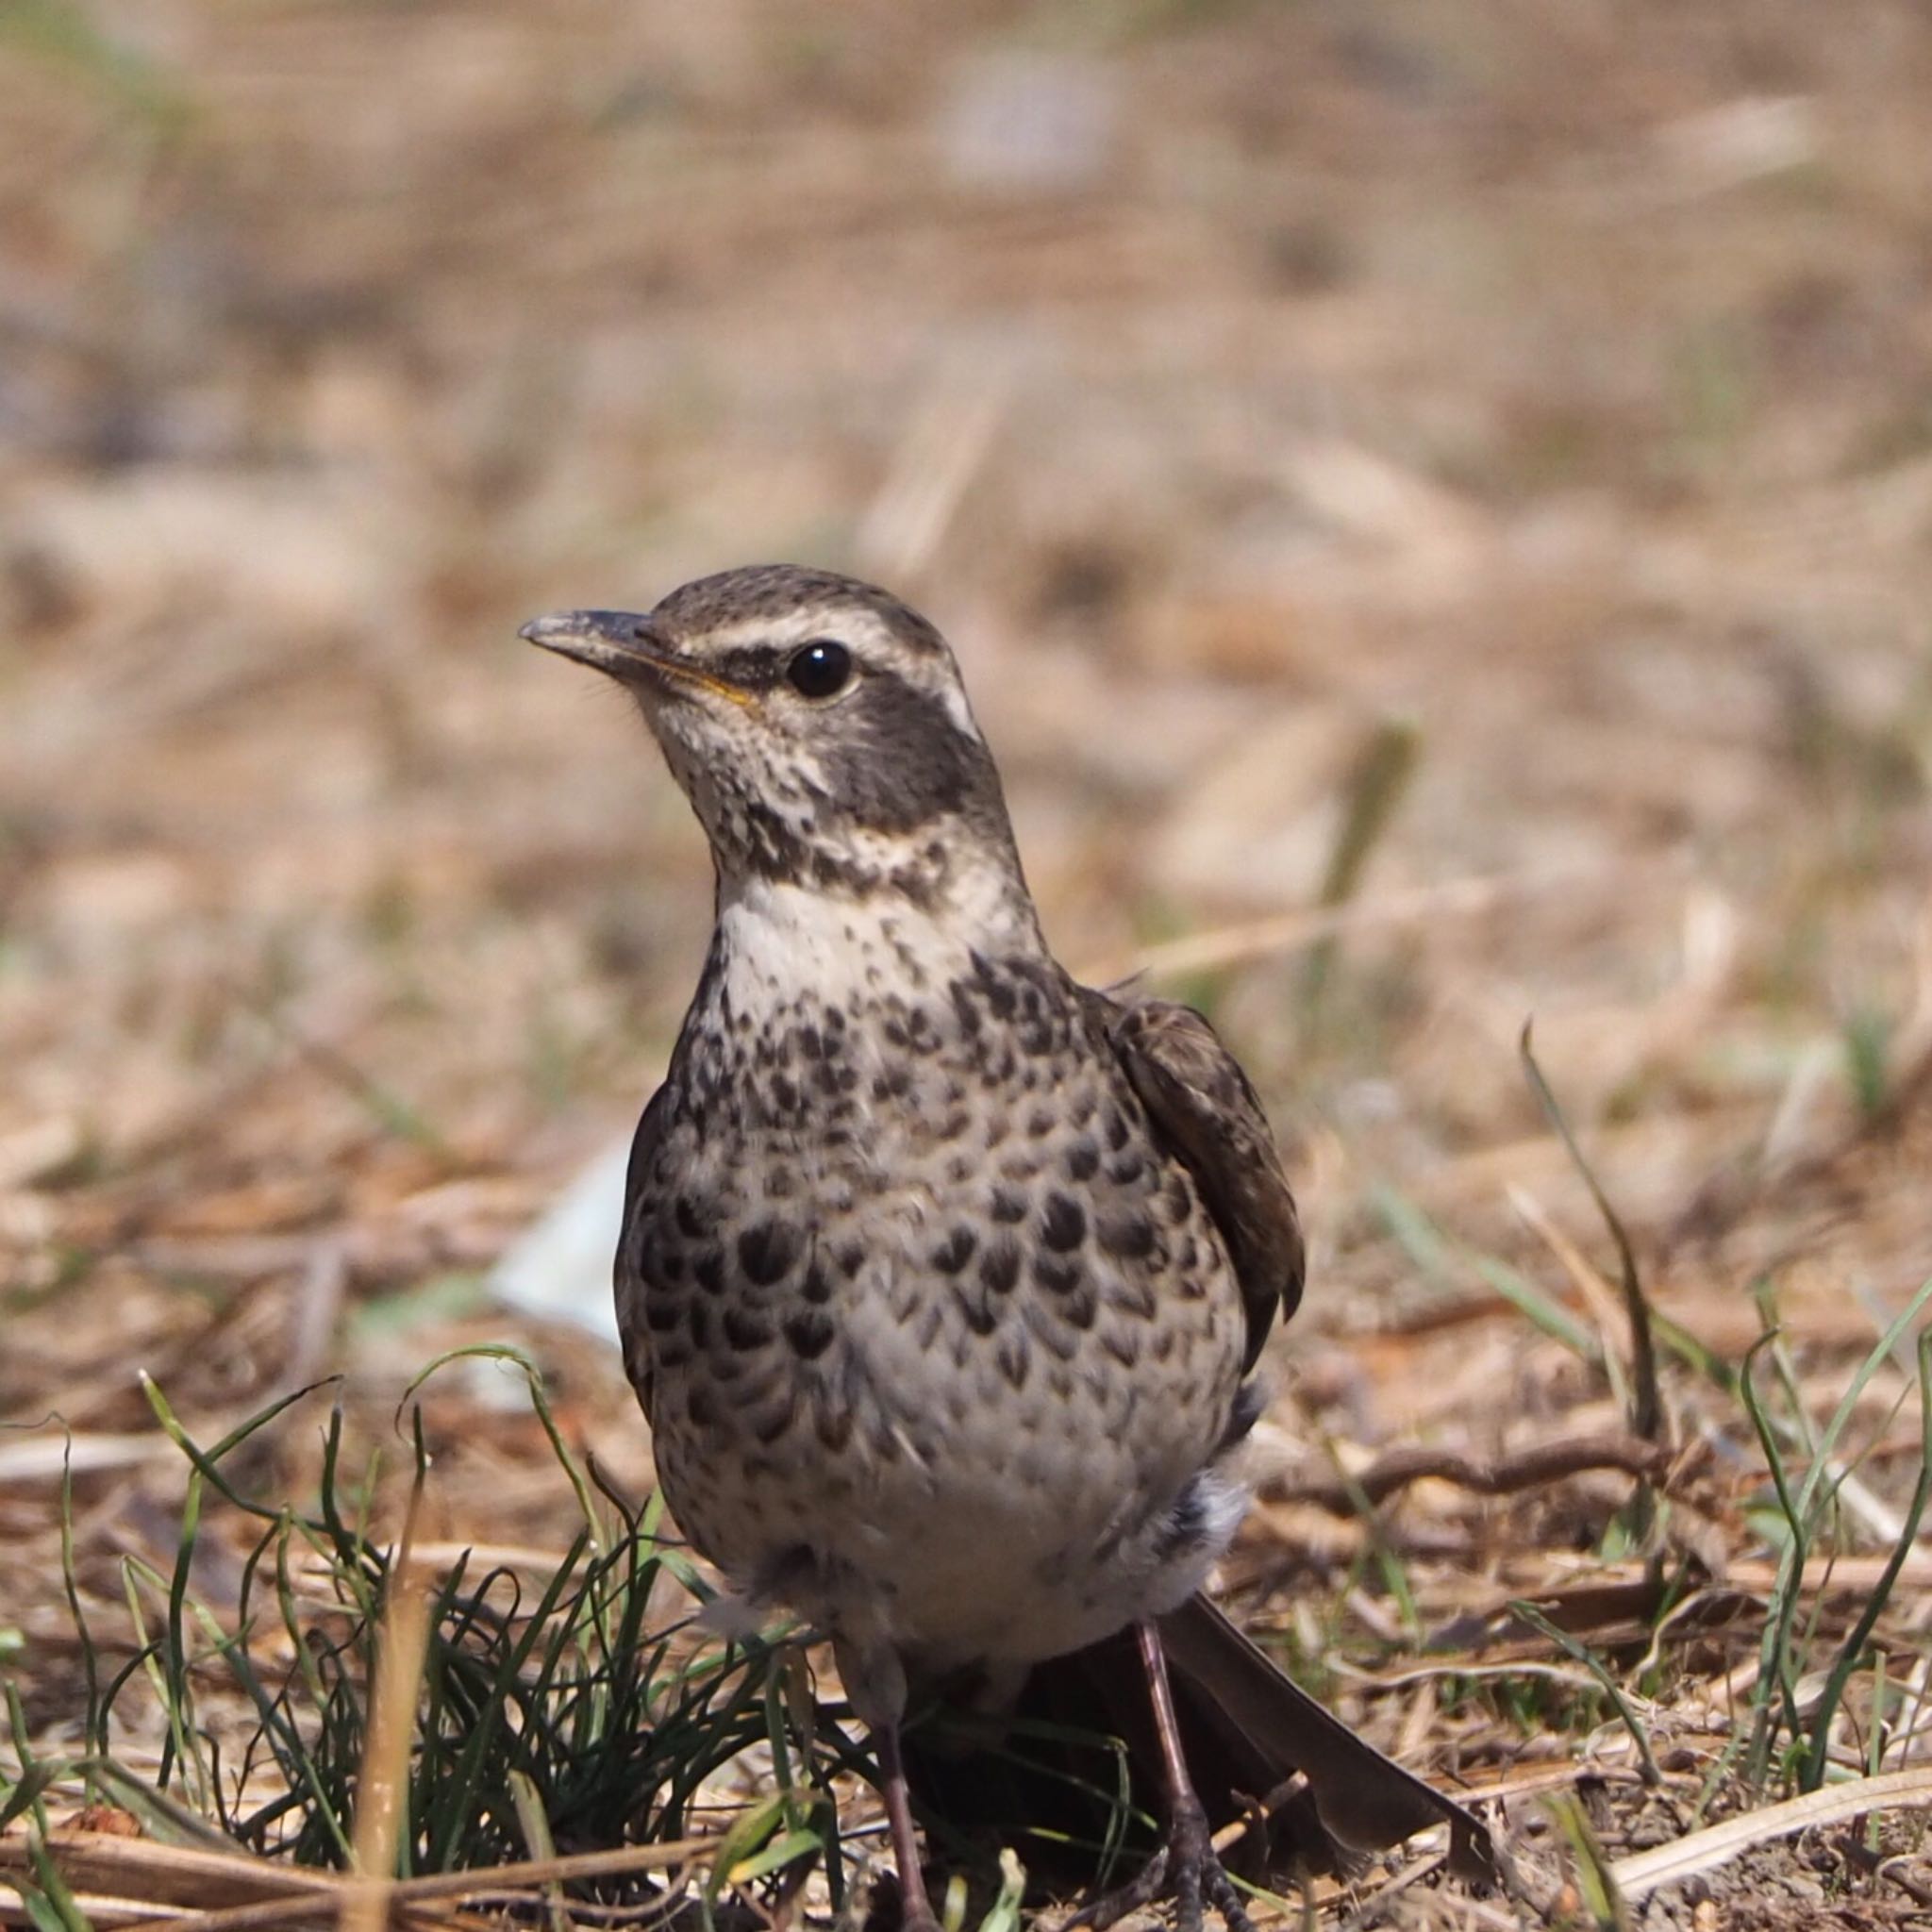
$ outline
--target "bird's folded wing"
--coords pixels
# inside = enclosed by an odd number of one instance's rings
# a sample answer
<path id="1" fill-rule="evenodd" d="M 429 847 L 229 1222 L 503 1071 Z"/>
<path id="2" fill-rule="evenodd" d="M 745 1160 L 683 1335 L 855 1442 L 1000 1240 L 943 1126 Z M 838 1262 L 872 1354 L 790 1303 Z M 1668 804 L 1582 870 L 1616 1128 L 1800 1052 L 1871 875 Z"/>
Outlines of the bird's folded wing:
<path id="1" fill-rule="evenodd" d="M 1084 994 L 1098 1013 L 1119 1058 L 1159 1136 L 1190 1172 L 1228 1251 L 1248 1316 L 1246 1366 L 1252 1368 L 1277 1313 L 1286 1321 L 1301 1300 L 1306 1257 L 1298 1215 L 1260 1100 L 1241 1067 L 1202 1015 L 1177 1003 L 1151 1000 L 1124 1004 L 1091 989 Z"/>
<path id="2" fill-rule="evenodd" d="M 653 1421 L 655 1387 L 649 1352 L 643 1341 L 649 1331 L 641 1307 L 631 1306 L 642 1291 L 638 1245 L 646 1234 L 643 1224 L 656 1164 L 671 1122 L 671 1088 L 668 1080 L 655 1090 L 641 1117 L 633 1141 L 627 1168 L 624 1217 L 613 1266 L 615 1301 L 627 1370 L 647 1422 Z"/>

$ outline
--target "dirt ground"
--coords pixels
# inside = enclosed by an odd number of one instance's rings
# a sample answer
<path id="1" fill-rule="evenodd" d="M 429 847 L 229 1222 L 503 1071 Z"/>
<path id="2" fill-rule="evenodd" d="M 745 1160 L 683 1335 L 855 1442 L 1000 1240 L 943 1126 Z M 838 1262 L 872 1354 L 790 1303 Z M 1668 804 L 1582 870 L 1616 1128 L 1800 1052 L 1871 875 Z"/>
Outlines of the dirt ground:
<path id="1" fill-rule="evenodd" d="M 1494 1810 L 1528 1874 L 1530 1906 L 1370 1879 L 1317 1902 L 1324 1925 L 1589 1923 L 1589 1862 L 1541 1799 L 1565 1788 L 1609 1864 L 1792 1789 L 1739 1790 L 1723 1756 L 1751 1705 L 1776 1555 L 1774 1498 L 1743 1406 L 1666 1347 L 1664 1449 L 1636 1443 L 1618 1385 L 1633 1349 L 1606 1225 L 1524 1074 L 1521 1028 L 1627 1228 L 1655 1310 L 1734 1368 L 1775 1307 L 1794 1428 L 1818 1427 L 1932 1269 L 1932 17 L 1914 5 L 1144 0 L 1127 7 L 458 0 L 20 0 L 0 21 L 0 1660 L 42 1754 L 73 1746 L 80 1668 L 58 1568 L 61 1428 L 73 1432 L 76 1574 L 105 1625 L 129 1553 L 166 1563 L 184 1475 L 136 1380 L 144 1369 L 204 1441 L 285 1391 L 330 1374 L 372 1441 L 419 1365 L 463 1341 L 515 1340 L 543 1364 L 566 1435 L 641 1491 L 649 1446 L 620 1373 L 593 1339 L 495 1306 L 486 1271 L 642 1104 L 690 994 L 710 912 L 703 841 L 621 696 L 515 641 L 521 621 L 557 606 L 640 606 L 706 569 L 785 558 L 878 576 L 948 631 L 1006 775 L 1027 869 L 1061 958 L 1206 1003 L 1269 1099 L 1311 1232 L 1311 1291 L 1277 1358 L 1259 1504 L 1224 1579 L 1245 1623 L 1282 1637 L 1372 1737 Z M 1881 1821 L 1792 1835 L 1627 1907 L 1641 1926 L 1894 1925 L 1932 1911 L 1923 1794 Z M 446 1373 L 425 1398 L 441 1538 L 554 1547 L 562 1480 L 514 1384 L 488 1371 Z M 1851 1404 L 1834 1572 L 1807 1572 L 1807 1696 L 1903 1537 L 1922 1441 L 1908 1336 Z M 1862 1690 L 1832 1740 L 1843 1774 L 1922 1769 L 1932 1545 L 1906 1547 L 1878 1639 L 1909 1699 L 1875 1736 Z M 1649 1468 L 1695 1610 L 1665 1621 L 1610 1528 Z M 1507 1611 L 1533 1595 L 1630 1684 L 1663 1773 L 1654 1789 L 1585 1666 Z M 325 1395 L 261 1452 L 258 1494 L 312 1488 Z M 1335 1471 L 1395 1473 L 1368 1516 Z M 1581 1348 L 1523 1314 L 1567 1310 Z"/>

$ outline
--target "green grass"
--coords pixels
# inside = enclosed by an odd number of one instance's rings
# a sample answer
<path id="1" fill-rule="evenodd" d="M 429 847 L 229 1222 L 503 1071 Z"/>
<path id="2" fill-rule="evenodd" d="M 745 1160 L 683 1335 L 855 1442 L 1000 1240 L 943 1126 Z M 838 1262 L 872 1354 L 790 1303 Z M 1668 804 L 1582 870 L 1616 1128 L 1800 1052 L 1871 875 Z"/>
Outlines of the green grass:
<path id="1" fill-rule="evenodd" d="M 1744 1776 L 1752 1790 L 1762 1790 L 1779 1755 L 1802 1790 L 1816 1790 L 1825 1777 L 1831 1727 L 1852 1672 L 1870 1658 L 1868 1645 L 1916 1535 L 1927 1496 L 1926 1455 L 1932 1455 L 1932 1331 L 1917 1336 L 1918 1382 L 1923 1441 L 1920 1471 L 1902 1530 L 1880 1579 L 1851 1630 L 1833 1654 L 1826 1691 L 1807 1722 L 1797 1692 L 1798 1678 L 1822 1656 L 1816 1618 L 1804 1619 L 1803 1574 L 1808 1558 L 1838 1547 L 1837 1490 L 1862 1458 L 1842 1461 L 1836 1453 L 1860 1395 L 1903 1338 L 1913 1334 L 1932 1296 L 1932 1281 L 1926 1282 L 1869 1351 L 1824 1425 L 1808 1442 L 1808 1462 L 1796 1485 L 1785 1466 L 1785 1449 L 1791 1437 L 1811 1437 L 1802 1402 L 1789 1371 L 1778 1374 L 1793 1419 L 1781 1432 L 1754 1374 L 1757 1357 L 1768 1353 L 1777 1361 L 1777 1330 L 1768 1326 L 1746 1357 L 1740 1391 L 1766 1460 L 1783 1532 L 1778 1541 L 1778 1571 L 1767 1607 L 1753 1719 L 1744 1756 Z"/>
<path id="2" fill-rule="evenodd" d="M 427 1636 L 414 1690 L 393 1875 L 449 1872 L 581 1850 L 676 1841 L 707 1831 L 717 1774 L 751 1751 L 765 1797 L 736 1813 L 698 1887 L 708 1908 L 727 1887 L 769 1898 L 823 1857 L 836 1905 L 847 1890 L 831 1790 L 835 1775 L 869 1771 L 839 1707 L 817 1707 L 802 1647 L 783 1641 L 725 1643 L 696 1625 L 691 1607 L 704 1592 L 680 1548 L 660 1535 L 658 1500 L 634 1507 L 569 1453 L 526 1362 L 539 1416 L 575 1496 L 579 1521 L 554 1569 L 541 1579 L 463 1557 L 426 1581 Z M 0 1749 L 0 1815 L 32 1814 L 44 1835 L 50 1795 L 101 1798 L 132 1809 L 155 1837 L 230 1844 L 308 1866 L 353 1867 L 358 1799 L 388 1617 L 408 1568 L 408 1535 L 385 1542 L 369 1526 L 380 1457 L 369 1457 L 354 1479 L 342 1407 L 328 1418 L 315 1508 L 267 1507 L 229 1479 L 239 1450 L 308 1402 L 308 1391 L 267 1407 L 212 1445 L 198 1443 L 151 1385 L 154 1410 L 188 1463 L 171 1566 L 125 1556 L 120 1568 L 132 1641 L 108 1641 L 86 1608 L 67 1540 L 68 1597 L 86 1668 L 82 1749 L 62 1759 L 35 1755 L 16 1689 L 9 1683 L 11 1753 Z M 253 1524 L 235 1607 L 224 1617 L 195 1592 L 195 1560 L 217 1513 Z M 587 1880 L 566 1890 L 611 1905 L 639 1903 L 641 1878 Z M 156 1735 L 162 1740 L 152 1775 L 139 1775 L 116 1755 L 125 1739 Z M 56 1876 L 43 1862 L 36 1923 L 70 1924 Z M 412 1499 L 432 1482 L 420 1415 L 411 1414 Z"/>
<path id="3" fill-rule="evenodd" d="M 1885 1327 L 1842 1390 L 1823 1427 L 1813 1422 L 1802 1375 L 1779 1337 L 1769 1287 L 1759 1291 L 1765 1330 L 1740 1364 L 1727 1363 L 1648 1306 L 1631 1241 L 1533 1056 L 1527 1025 L 1519 1049 L 1532 1091 L 1584 1181 L 1618 1253 L 1623 1300 L 1634 1342 L 1628 1365 L 1581 1321 L 1516 1268 L 1457 1242 L 1407 1199 L 1384 1187 L 1373 1195 L 1386 1225 L 1425 1278 L 1448 1288 L 1458 1274 L 1474 1274 L 1605 1380 L 1638 1436 L 1664 1441 L 1670 1427 L 1659 1364 L 1664 1357 L 1737 1405 L 1740 1424 L 1762 1457 L 1771 1503 L 1753 1518 L 1778 1559 L 1776 1577 L 1765 1606 L 1758 1670 L 1740 1734 L 1709 1774 L 1699 1810 L 1734 1776 L 1754 1802 L 1765 1800 L 1774 1786 L 1815 1790 L 1832 1772 L 1832 1732 L 1854 1677 L 1871 1672 L 1878 1687 L 1865 1760 L 1878 1764 L 1888 1654 L 1873 1641 L 1932 1496 L 1932 1330 L 1918 1332 L 1932 1296 L 1930 1280 Z M 1875 1376 L 1915 1335 L 1922 1443 L 1917 1474 L 1885 1568 L 1847 1631 L 1834 1643 L 1823 1617 L 1823 1592 L 1805 1584 L 1807 1561 L 1838 1553 L 1847 1541 L 1837 1492 L 1870 1450 L 1847 1457 L 1840 1449 L 1858 1402 Z M 1611 1665 L 1526 1603 L 1517 1602 L 1515 1614 L 1593 1675 L 1632 1739 L 1647 1783 L 1660 1779 L 1647 1733 Z M 1658 1575 L 1668 1541 L 1668 1512 L 1640 1483 L 1629 1509 L 1607 1529 L 1597 1550 L 1606 1559 L 1642 1549 Z M 1544 1688 L 1524 1680 L 1521 1719 L 1572 1728 L 1551 1710 Z M 1807 1706 L 1798 1693 L 1802 1677 L 1825 1674 L 1824 1690 Z M 1682 1596 L 1675 1587 L 1660 1594 L 1654 1636 Z M 1760 1357 L 1772 1364 L 1771 1391 L 1759 1388 Z M 1363 1501 L 1357 1510 L 1373 1525 L 1375 1516 Z M 1656 1641 L 1639 1675 L 1657 1661 Z M 1871 1440 L 1885 1438 L 1891 1416 Z"/>
<path id="4" fill-rule="evenodd" d="M 196 1440 L 152 1384 L 148 1399 L 184 1465 L 171 1559 L 119 1557 L 120 1615 L 79 1577 L 71 1529 L 63 1539 L 63 1574 L 82 1666 L 78 1746 L 63 1756 L 35 1744 L 20 1687 L 36 1661 L 30 1641 L 0 1646 L 7 1717 L 0 1741 L 0 1826 L 26 1815 L 39 1838 L 28 1913 L 37 1928 L 85 1925 L 46 1841 L 53 1801 L 99 1798 L 134 1811 L 149 1837 L 352 1871 L 368 1840 L 358 1812 L 384 1657 L 408 1590 L 421 1593 L 425 1629 L 421 1670 L 411 1669 L 391 1871 L 402 1879 L 618 1847 L 667 1845 L 711 1834 L 709 1854 L 668 1872 L 552 1881 L 539 1899 L 554 1923 L 572 1899 L 632 1908 L 681 1893 L 707 1918 L 733 1892 L 770 1909 L 822 1861 L 835 1909 L 852 1893 L 835 1806 L 836 1781 L 874 1774 L 844 1707 L 819 1703 L 803 1645 L 778 1637 L 727 1644 L 695 1621 L 706 1591 L 682 1549 L 661 1533 L 658 1501 L 632 1504 L 570 1451 L 530 1362 L 511 1348 L 475 1348 L 436 1358 L 412 1383 L 398 1416 L 403 1468 L 385 1477 L 381 1452 L 353 1438 L 340 1403 L 328 1414 L 312 1505 L 271 1507 L 249 1494 L 243 1475 L 271 1434 L 305 1423 L 315 1391 L 284 1397 L 210 1444 Z M 1677 1379 L 1694 1375 L 1735 1406 L 1738 1438 L 1762 1455 L 1768 1506 L 1756 1518 L 1779 1564 L 1765 1607 L 1757 1684 L 1697 1809 L 1724 1788 L 1756 1800 L 1880 1764 L 1890 1665 L 1877 1629 L 1932 1491 L 1932 1334 L 1916 1334 L 1932 1298 L 1929 1282 L 1879 1335 L 1824 1418 L 1773 1323 L 1740 1366 L 1712 1361 L 1657 1323 L 1658 1349 Z M 575 1509 L 566 1543 L 548 1566 L 487 1566 L 465 1555 L 432 1574 L 411 1553 L 414 1523 L 435 1482 L 415 1393 L 452 1358 L 502 1358 L 521 1368 Z M 1661 1630 L 1682 1590 L 1660 1596 L 1655 1640 L 1637 1664 L 1607 1659 L 1528 1603 L 1516 1614 L 1589 1675 L 1584 1685 L 1537 1668 L 1444 1678 L 1449 1708 L 1472 1699 L 1519 1733 L 1579 1734 L 1616 1715 L 1655 1779 L 1644 1707 L 1669 1692 Z M 1815 1562 L 1850 1542 L 1838 1491 L 1915 1394 L 1924 1453 L 1878 1584 L 1846 1623 L 1824 1616 Z M 1524 1279 L 1513 1297 L 1525 1315 L 1606 1373 L 1604 1342 Z M 1440 1273 L 1470 1262 L 1440 1231 L 1398 1204 L 1391 1225 Z M 1395 1545 L 1373 1536 L 1357 1558 L 1420 1627 Z M 1870 1678 L 1875 1717 L 1854 1763 L 1834 1741 L 1848 1692 Z M 1888 1363 L 1901 1389 L 1863 1448 L 1851 1443 L 1853 1417 Z M 196 1583 L 215 1549 L 240 1554 L 239 1587 L 216 1607 Z M 1008 1859 L 984 1925 L 1017 1925 L 1023 1878 Z M 1669 1501 L 1661 1498 L 1652 1556 L 1669 1548 Z M 1903 1375 L 1899 1349 L 1916 1336 L 1916 1376 Z M 1603 1557 L 1629 1550 L 1607 1519 Z"/>
<path id="5" fill-rule="evenodd" d="M 83 1927 L 55 1863 L 54 1806 L 103 1801 L 133 1813 L 147 1838 L 341 1872 L 381 1872 L 399 1880 L 708 1838 L 707 1852 L 586 1878 L 533 1877 L 530 1905 L 556 1924 L 574 1900 L 629 1910 L 691 1906 L 708 1924 L 729 1893 L 767 1915 L 820 1865 L 834 1912 L 854 1897 L 850 1859 L 838 1824 L 837 1788 L 877 1775 L 846 1705 L 820 1698 L 806 1646 L 792 1631 L 729 1642 L 705 1627 L 706 1587 L 681 1546 L 661 1532 L 659 1498 L 633 1505 L 570 1450 L 532 1364 L 515 1348 L 484 1344 L 434 1358 L 411 1382 L 396 1417 L 404 1467 L 385 1473 L 385 1450 L 356 1440 L 340 1401 L 327 1412 L 312 1506 L 304 1509 L 258 1501 L 236 1472 L 271 1465 L 259 1453 L 275 1433 L 305 1422 L 325 1384 L 281 1398 L 210 1444 L 197 1440 L 152 1381 L 142 1386 L 184 1464 L 170 1561 L 118 1558 L 118 1607 L 103 1601 L 99 1573 L 77 1573 L 71 1480 L 62 1495 L 63 1580 L 83 1668 L 76 1747 L 58 1754 L 34 1741 L 21 1690 L 36 1660 L 28 1644 L 0 1651 L 8 1720 L 0 1728 L 0 1827 L 26 1816 L 37 1850 L 28 1909 L 37 1927 Z M 520 1368 L 575 1508 L 567 1543 L 549 1564 L 484 1564 L 467 1553 L 435 1572 L 412 1552 L 435 1478 L 416 1392 L 447 1363 L 465 1357 L 505 1360 Z M 1101 1746 L 1092 1791 L 1111 1817 L 1098 1852 L 1119 1851 L 1131 1814 L 1120 1744 L 1042 1724 L 1019 1724 L 1003 1749 L 1016 1763 L 1066 1745 Z M 979 1932 L 1014 1932 L 1025 1874 L 1008 1852 L 974 1896 Z M 196 1587 L 203 1564 L 240 1554 L 240 1584 L 219 1608 Z M 393 1855 L 371 1858 L 372 1832 L 364 1788 L 394 1806 Z M 400 1772 L 388 1779 L 373 1739 L 386 1730 L 408 1737 Z M 941 1829 L 934 1844 L 943 1862 L 976 1865 L 982 1851 Z M 972 1923 L 964 1880 L 949 1894 L 952 1927 Z M 408 1708 L 385 1701 L 385 1682 L 400 1677 Z M 1089 1789 L 1081 1768 L 1053 1772 Z"/>
<path id="6" fill-rule="evenodd" d="M 1390 716 L 1380 721 L 1358 749 L 1342 789 L 1340 815 L 1317 904 L 1324 910 L 1344 905 L 1357 894 L 1373 856 L 1391 825 L 1410 788 L 1422 752 L 1421 728 L 1410 719 Z M 1313 945 L 1303 962 L 1299 991 L 1305 1032 L 1318 1032 L 1324 1000 L 1339 964 L 1340 941 L 1331 935 Z"/>

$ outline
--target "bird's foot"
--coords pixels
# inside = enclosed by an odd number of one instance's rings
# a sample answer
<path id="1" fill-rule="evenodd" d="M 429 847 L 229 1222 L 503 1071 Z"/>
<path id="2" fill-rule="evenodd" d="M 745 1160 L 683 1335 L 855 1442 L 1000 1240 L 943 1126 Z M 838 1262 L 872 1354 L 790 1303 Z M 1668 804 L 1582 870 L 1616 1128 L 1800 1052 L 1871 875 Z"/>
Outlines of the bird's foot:
<path id="1" fill-rule="evenodd" d="M 1058 1932 L 1105 1932 L 1129 1914 L 1171 1899 L 1174 1906 L 1176 1932 L 1202 1932 L 1205 1907 L 1211 1907 L 1229 1932 L 1256 1932 L 1237 1890 L 1215 1851 L 1205 1813 L 1197 1801 L 1178 1807 L 1166 1843 L 1130 1882 L 1092 1902 L 1063 1924 Z"/>
<path id="2" fill-rule="evenodd" d="M 891 1928 L 891 1932 L 943 1932 L 942 1923 L 930 1902 L 922 1881 L 909 1898 L 901 1887 L 896 1873 L 888 1873 L 880 1875 L 874 1882 L 871 1910 L 865 1921 L 866 1927 L 882 1926 Z"/>

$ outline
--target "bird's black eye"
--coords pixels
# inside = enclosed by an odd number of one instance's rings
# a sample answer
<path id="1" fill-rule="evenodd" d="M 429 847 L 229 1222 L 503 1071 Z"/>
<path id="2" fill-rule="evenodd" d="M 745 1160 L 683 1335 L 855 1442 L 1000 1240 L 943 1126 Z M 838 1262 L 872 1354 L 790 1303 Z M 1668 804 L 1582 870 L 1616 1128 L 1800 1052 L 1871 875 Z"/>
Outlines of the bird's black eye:
<path id="1" fill-rule="evenodd" d="M 852 654 L 846 646 L 834 641 L 819 641 L 805 645 L 792 654 L 786 666 L 786 678 L 799 693 L 809 699 L 824 699 L 834 695 L 846 685 L 852 674 Z"/>

